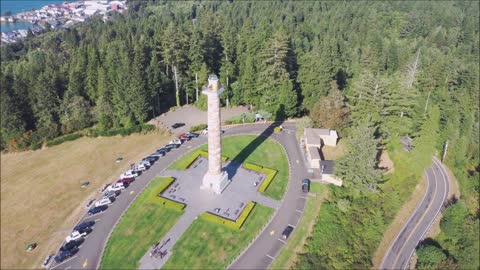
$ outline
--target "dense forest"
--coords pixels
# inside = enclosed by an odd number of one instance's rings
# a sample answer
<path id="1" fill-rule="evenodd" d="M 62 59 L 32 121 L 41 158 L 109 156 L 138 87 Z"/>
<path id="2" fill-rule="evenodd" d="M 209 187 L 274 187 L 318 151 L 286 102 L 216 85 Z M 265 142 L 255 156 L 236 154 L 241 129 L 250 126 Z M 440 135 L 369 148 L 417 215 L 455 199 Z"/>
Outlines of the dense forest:
<path id="1" fill-rule="evenodd" d="M 108 22 L 96 17 L 84 24 L 30 38 L 23 42 L 1 46 L 1 148 L 8 151 L 37 148 L 46 140 L 87 129 L 93 129 L 100 133 L 120 129 L 131 129 L 173 107 L 193 103 L 200 107 L 205 107 L 205 99 L 198 94 L 210 73 L 217 73 L 226 90 L 222 97 L 223 105 L 252 104 L 255 109 L 268 111 L 279 118 L 309 116 L 314 126 L 338 129 L 348 141 L 349 154 L 337 163 L 336 173 L 345 180 L 345 189 L 333 189 L 329 200 L 322 208 L 320 218 L 297 261 L 296 268 L 368 268 L 385 229 L 431 160 L 433 153 L 442 155 L 447 141 L 449 145 L 445 160 L 458 179 L 462 196 L 449 204 L 441 223 L 442 233 L 432 242 L 422 244 L 418 250 L 418 268 L 440 268 L 479 269 L 479 138 L 479 2 L 450 2 L 377 1 L 373 2 L 213 1 L 178 2 L 164 1 L 130 1 L 128 13 L 115 15 Z M 419 168 L 399 182 L 389 181 L 378 167 L 379 148 L 395 149 L 399 137 L 404 135 L 414 137 L 414 149 L 410 162 Z"/>

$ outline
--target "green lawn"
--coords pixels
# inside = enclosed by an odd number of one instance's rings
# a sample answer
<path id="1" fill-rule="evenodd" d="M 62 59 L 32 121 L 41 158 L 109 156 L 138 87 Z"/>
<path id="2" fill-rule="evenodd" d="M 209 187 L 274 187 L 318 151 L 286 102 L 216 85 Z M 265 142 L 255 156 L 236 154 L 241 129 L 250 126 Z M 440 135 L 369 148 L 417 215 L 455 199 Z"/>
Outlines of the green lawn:
<path id="1" fill-rule="evenodd" d="M 286 245 L 282 249 L 280 253 L 278 254 L 269 269 L 290 269 L 295 261 L 297 253 L 310 233 L 310 229 L 317 218 L 322 203 L 328 194 L 328 190 L 326 186 L 321 184 L 312 182 L 310 192 L 316 193 L 316 196 L 309 196 L 307 202 L 304 212 L 299 224 L 296 227 L 293 233 L 290 237 Z"/>
<path id="2" fill-rule="evenodd" d="M 239 136 L 231 136 L 222 138 L 222 156 L 227 157 L 241 163 L 246 162 L 277 170 L 278 172 L 274 179 L 265 192 L 265 195 L 277 200 L 281 199 L 286 189 L 288 181 L 288 161 L 282 147 L 273 140 L 254 135 L 243 135 Z M 197 151 L 193 150 L 173 163 L 168 169 L 182 169 L 191 158 L 190 156 Z M 198 148 L 207 152 L 207 143 Z"/>
<path id="3" fill-rule="evenodd" d="M 173 254 L 162 269 L 224 269 L 231 263 L 256 235 L 273 213 L 273 209 L 257 204 L 246 221 L 241 230 L 230 229 L 225 226 L 200 219 L 195 220 L 177 242 L 173 248 Z"/>
<path id="4" fill-rule="evenodd" d="M 148 202 L 148 198 L 153 195 L 159 187 L 163 185 L 168 178 L 156 177 L 145 190 L 135 201 L 127 211 L 115 228 L 106 246 L 100 269 L 137 269 L 138 263 L 142 256 L 146 254 L 151 245 L 160 240 L 170 229 L 177 221 L 183 212 L 166 208 L 154 202 Z M 131 196 L 126 193 L 120 196 Z"/>

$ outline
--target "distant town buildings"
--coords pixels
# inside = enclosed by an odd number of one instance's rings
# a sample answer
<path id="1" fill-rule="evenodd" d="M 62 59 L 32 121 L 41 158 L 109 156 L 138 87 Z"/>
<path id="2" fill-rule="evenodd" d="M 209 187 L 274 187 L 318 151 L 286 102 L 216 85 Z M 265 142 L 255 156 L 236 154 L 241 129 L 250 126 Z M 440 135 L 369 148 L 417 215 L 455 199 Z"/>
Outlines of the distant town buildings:
<path id="1" fill-rule="evenodd" d="M 104 21 L 108 20 L 110 12 L 122 12 L 127 9 L 126 0 L 98 0 L 96 1 L 88 1 L 66 2 L 62 4 L 48 5 L 41 8 L 41 9 L 19 13 L 11 16 L 4 16 L 0 17 L 1 22 L 9 22 L 13 23 L 17 21 L 25 21 L 33 24 L 32 33 L 35 35 L 42 32 L 47 25 L 54 29 L 58 28 L 67 27 L 67 28 L 75 24 L 83 22 L 90 17 L 96 15 L 103 15 L 103 19 Z M 9 43 L 18 41 L 24 39 L 28 33 L 27 29 L 24 29 L 1 33 L 1 43 Z"/>

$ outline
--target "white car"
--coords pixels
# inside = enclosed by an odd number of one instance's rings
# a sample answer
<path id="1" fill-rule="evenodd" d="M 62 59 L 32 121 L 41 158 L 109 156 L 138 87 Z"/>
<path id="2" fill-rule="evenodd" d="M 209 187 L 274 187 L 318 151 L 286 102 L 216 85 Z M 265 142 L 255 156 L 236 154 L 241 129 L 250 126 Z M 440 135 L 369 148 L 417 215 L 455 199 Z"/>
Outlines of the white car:
<path id="1" fill-rule="evenodd" d="M 66 242 L 71 242 L 69 241 L 77 240 L 84 237 L 85 235 L 86 237 L 86 233 L 82 233 L 82 234 L 77 231 L 73 231 L 70 235 L 65 238 Z"/>
<path id="2" fill-rule="evenodd" d="M 149 168 L 146 164 L 142 163 L 138 163 L 140 164 L 136 165 L 135 170 L 138 171 L 144 171 L 148 169 Z"/>
<path id="3" fill-rule="evenodd" d="M 146 159 L 142 160 L 143 161 L 139 162 L 139 164 L 142 164 L 149 167 L 151 167 L 153 164 L 154 163 L 148 160 L 144 160 Z"/>
<path id="4" fill-rule="evenodd" d="M 115 183 L 113 184 L 107 188 L 107 192 L 110 191 L 120 191 L 125 189 L 125 185 L 124 187 L 123 183 Z"/>
<path id="5" fill-rule="evenodd" d="M 131 169 L 129 170 L 124 173 L 120 175 L 120 179 L 129 178 L 138 177 L 138 173 L 135 171 Z"/>
<path id="6" fill-rule="evenodd" d="M 173 140 L 168 143 L 170 144 L 182 144 L 182 141 L 178 139 L 174 140 Z"/>
<path id="7" fill-rule="evenodd" d="M 99 206 L 111 204 L 113 202 L 108 198 L 102 198 L 102 199 L 98 201 L 95 203 L 95 207 L 98 207 Z"/>

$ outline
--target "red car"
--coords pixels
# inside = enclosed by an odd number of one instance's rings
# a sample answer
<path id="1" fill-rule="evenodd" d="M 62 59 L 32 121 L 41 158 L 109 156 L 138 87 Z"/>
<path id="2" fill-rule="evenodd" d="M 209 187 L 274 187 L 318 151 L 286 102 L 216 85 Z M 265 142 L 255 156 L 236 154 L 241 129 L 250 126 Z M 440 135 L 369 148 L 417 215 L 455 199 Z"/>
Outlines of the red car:
<path id="1" fill-rule="evenodd" d="M 134 180 L 134 178 L 125 178 L 117 180 L 117 183 L 122 183 L 131 184 Z"/>

